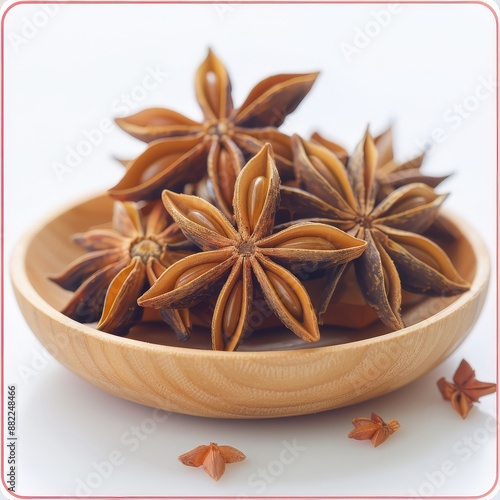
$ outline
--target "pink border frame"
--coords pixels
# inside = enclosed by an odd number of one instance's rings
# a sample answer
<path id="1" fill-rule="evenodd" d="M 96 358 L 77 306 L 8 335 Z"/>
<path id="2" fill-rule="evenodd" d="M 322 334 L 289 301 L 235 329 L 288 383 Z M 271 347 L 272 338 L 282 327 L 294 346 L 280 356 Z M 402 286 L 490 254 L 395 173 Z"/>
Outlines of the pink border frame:
<path id="1" fill-rule="evenodd" d="M 355 0 L 351 1 L 345 0 L 280 1 L 272 0 L 248 1 L 238 0 L 224 1 L 220 2 L 208 0 L 183 1 L 153 0 L 140 1 L 136 0 L 60 0 L 56 1 L 44 0 L 20 0 L 8 6 L 2 16 L 0 32 L 2 47 L 0 62 L 1 84 L 1 100 L 0 124 L 1 129 L 0 148 L 0 234 L 1 241 L 0 250 L 0 295 L 1 299 L 0 310 L 1 319 L 0 336 L 0 352 L 2 363 L 0 380 L 1 384 L 1 461 L 2 485 L 8 491 L 3 474 L 5 453 L 4 440 L 4 403 L 4 306 L 4 237 L 4 95 L 4 23 L 7 13 L 17 5 L 42 4 L 75 4 L 79 5 L 112 4 L 124 5 L 129 4 L 182 4 L 201 5 L 226 3 L 234 5 L 241 4 L 277 4 L 281 5 L 300 4 L 354 4 L 367 5 L 388 4 L 388 1 L 374 0 Z M 500 236 L 498 227 L 500 150 L 499 139 L 499 86 L 497 80 L 496 95 L 496 136 L 497 140 L 496 151 L 496 195 L 497 217 L 496 240 L 497 245 L 496 260 L 496 266 L 497 274 L 495 284 L 495 291 L 498 305 L 499 293 L 499 271 L 500 258 L 499 254 Z M 458 1 L 434 0 L 406 0 L 395 3 L 412 5 L 429 4 L 446 5 L 467 4 L 482 5 L 492 12 L 496 25 L 496 67 L 497 79 L 499 74 L 500 50 L 499 20 L 495 11 L 491 6 L 484 2 L 471 0 Z M 230 496 L 186 496 L 181 497 L 155 496 L 89 496 L 84 498 L 97 499 L 101 498 L 124 499 L 166 499 L 173 498 L 208 499 L 235 498 Z M 480 496 L 447 496 L 429 497 L 449 500 L 478 499 L 484 498 L 496 488 L 499 480 L 499 434 L 497 431 L 496 452 L 497 461 L 496 466 L 497 474 L 492 488 Z M 410 496 L 374 496 L 306 496 L 290 497 L 296 499 L 395 499 L 407 500 Z M 75 496 L 24 496 L 9 492 L 12 497 L 23 499 L 63 499 L 82 498 Z M 499 344 L 498 329 L 500 316 L 498 306 L 496 312 L 496 352 L 498 353 Z M 248 497 L 248 498 L 265 499 L 279 499 L 285 497 L 268 496 Z M 495 393 L 497 418 L 499 414 L 499 392 Z M 497 357 L 496 376 L 496 382 L 498 387 L 500 370 Z"/>

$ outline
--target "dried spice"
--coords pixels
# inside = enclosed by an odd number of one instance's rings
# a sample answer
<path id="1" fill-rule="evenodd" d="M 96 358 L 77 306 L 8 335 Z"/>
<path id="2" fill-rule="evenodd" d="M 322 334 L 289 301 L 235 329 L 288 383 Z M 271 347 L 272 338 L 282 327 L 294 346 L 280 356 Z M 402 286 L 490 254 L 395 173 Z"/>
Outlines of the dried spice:
<path id="1" fill-rule="evenodd" d="M 425 155 L 424 153 L 404 162 L 397 162 L 394 157 L 393 140 L 392 127 L 388 129 L 373 139 L 378 153 L 378 157 L 375 176 L 378 184 L 378 188 L 377 195 L 379 200 L 384 198 L 394 190 L 405 185 L 417 182 L 426 184 L 434 188 L 450 176 L 447 175 L 443 176 L 432 176 L 424 174 L 420 171 Z M 328 149 L 336 155 L 342 163 L 347 164 L 348 158 L 348 152 L 341 146 L 334 142 L 327 139 L 318 133 L 314 133 L 311 137 L 311 141 L 322 145 Z"/>
<path id="2" fill-rule="evenodd" d="M 496 384 L 478 381 L 475 377 L 475 372 L 467 361 L 463 359 L 453 377 L 453 382 L 448 382 L 443 376 L 437 383 L 439 389 L 444 399 L 450 401 L 453 408 L 464 420 L 466 418 L 473 406 L 473 402 L 479 402 L 480 397 L 496 392 Z"/>
<path id="3" fill-rule="evenodd" d="M 233 447 L 225 445 L 217 445 L 215 442 L 208 445 L 201 445 L 186 453 L 178 457 L 180 462 L 187 466 L 196 467 L 203 466 L 203 469 L 217 482 L 225 471 L 226 464 L 243 461 L 246 457 L 241 451 Z"/>
<path id="4" fill-rule="evenodd" d="M 300 271 L 305 264 L 318 270 L 341 265 L 361 255 L 367 244 L 329 225 L 310 223 L 297 224 L 272 235 L 275 211 L 278 205 L 280 180 L 273 157 L 271 145 L 267 144 L 244 168 L 237 178 L 233 203 L 237 228 L 235 229 L 219 210 L 201 198 L 164 191 L 163 198 L 166 208 L 184 233 L 204 251 L 185 258 L 171 266 L 139 300 L 140 305 L 157 308 L 179 308 L 190 307 L 221 289 L 216 304 L 212 324 L 212 343 L 214 349 L 234 350 L 247 330 L 255 277 L 270 308 L 285 326 L 306 342 L 320 339 L 316 315 L 308 294 L 301 282 L 290 271 Z"/>
<path id="5" fill-rule="evenodd" d="M 323 146 L 330 151 L 334 153 L 341 162 L 346 165 L 349 158 L 348 151 L 344 147 L 337 143 L 333 141 L 326 138 L 317 132 L 314 132 L 311 136 L 310 141 L 314 144 L 318 144 Z"/>
<path id="6" fill-rule="evenodd" d="M 439 246 L 421 234 L 430 226 L 437 217 L 439 208 L 446 196 L 436 194 L 432 188 L 422 183 L 415 183 L 400 187 L 377 203 L 378 186 L 375 178 L 378 161 L 378 151 L 368 131 L 345 165 L 331 152 L 322 146 L 306 142 L 295 135 L 292 140 L 297 177 L 306 190 L 287 188 L 288 205 L 295 207 L 294 216 L 300 218 L 301 211 L 308 220 L 332 224 L 367 242 L 367 250 L 353 263 L 360 288 L 365 300 L 377 313 L 383 323 L 393 329 L 399 329 L 405 327 L 400 312 L 402 287 L 410 292 L 446 296 L 458 294 L 468 289 L 469 285 L 458 273 L 449 258 Z M 326 307 L 333 290 L 331 286 L 325 294 L 321 311 Z"/>
<path id="7" fill-rule="evenodd" d="M 172 222 L 161 203 L 157 202 L 141 212 L 135 203 L 128 203 L 115 202 L 112 223 L 113 229 L 95 229 L 73 236 L 74 242 L 89 251 L 71 263 L 61 272 L 50 279 L 67 290 L 74 291 L 73 296 L 62 311 L 67 316 L 83 323 L 98 322 L 97 329 L 116 334 L 126 333 L 131 326 L 141 319 L 143 309 L 137 305 L 137 298 L 173 263 L 190 253 L 170 251 L 166 246 L 185 240 L 177 225 Z M 178 312 L 170 315 L 172 321 L 179 325 L 178 330 L 187 332 L 189 325 L 189 319 L 185 312 Z"/>
<path id="8" fill-rule="evenodd" d="M 203 190 L 212 192 L 214 202 L 228 217 L 232 216 L 231 205 L 236 178 L 247 160 L 258 152 L 266 142 L 271 143 L 275 152 L 278 169 L 283 178 L 293 176 L 292 157 L 289 137 L 276 130 L 308 93 L 317 78 L 318 73 L 304 74 L 280 74 L 264 79 L 253 88 L 244 102 L 238 109 L 234 108 L 231 93 L 231 82 L 225 67 L 213 52 L 209 51 L 208 55 L 196 72 L 195 83 L 196 97 L 205 118 L 201 124 L 169 109 L 157 108 L 147 109 L 131 116 L 115 120 L 117 124 L 127 132 L 137 138 L 151 143 L 146 151 L 130 163 L 123 178 L 109 193 L 117 199 L 136 201 L 158 197 L 164 188 L 181 191 L 186 184 L 202 181 Z M 204 187 L 208 181 L 210 188 Z"/>
<path id="9" fill-rule="evenodd" d="M 379 154 L 376 177 L 379 184 L 379 196 L 384 197 L 394 190 L 402 186 L 416 182 L 425 184 L 434 188 L 450 176 L 449 175 L 439 176 L 432 176 L 425 174 L 420 170 L 425 157 L 425 152 L 404 162 L 397 162 L 394 158 L 392 127 L 373 139 Z"/>
<path id="10" fill-rule="evenodd" d="M 305 342 L 319 339 L 318 323 L 363 327 L 379 318 L 391 330 L 404 327 L 401 312 L 404 290 L 422 294 L 446 296 L 461 293 L 469 288 L 442 249 L 426 236 L 454 236 L 437 213 L 446 196 L 437 194 L 433 188 L 446 177 L 428 177 L 420 171 L 423 155 L 401 164 L 394 160 L 391 128 L 373 139 L 368 132 L 351 156 L 343 147 L 315 133 L 310 142 L 278 132 L 278 128 L 310 91 L 319 73 L 274 75 L 259 82 L 238 109 L 233 105 L 231 81 L 223 64 L 211 50 L 196 71 L 194 85 L 203 120 L 197 122 L 171 109 L 153 108 L 116 120 L 119 126 L 131 135 L 147 143 L 147 149 L 135 159 L 120 160 L 125 168 L 122 180 L 108 192 L 116 201 L 113 230 L 96 229 L 74 239 L 89 251 L 52 279 L 75 294 L 62 312 L 81 322 L 98 322 L 98 329 L 122 335 L 143 316 L 143 307 L 154 308 L 153 317 L 165 320 L 182 341 L 189 337 L 191 322 L 203 328 L 211 327 L 213 349 L 234 350 L 251 331 L 249 320 L 259 297 L 263 297 L 265 325 L 283 324 Z M 335 289 L 337 293 L 332 307 L 327 309 Z"/>
<path id="11" fill-rule="evenodd" d="M 349 438 L 359 440 L 370 440 L 373 447 L 376 447 L 383 443 L 391 435 L 398 430 L 400 426 L 397 420 L 393 419 L 386 424 L 381 417 L 374 413 L 372 413 L 370 418 L 356 418 L 351 421 L 355 427 L 348 435 Z"/>

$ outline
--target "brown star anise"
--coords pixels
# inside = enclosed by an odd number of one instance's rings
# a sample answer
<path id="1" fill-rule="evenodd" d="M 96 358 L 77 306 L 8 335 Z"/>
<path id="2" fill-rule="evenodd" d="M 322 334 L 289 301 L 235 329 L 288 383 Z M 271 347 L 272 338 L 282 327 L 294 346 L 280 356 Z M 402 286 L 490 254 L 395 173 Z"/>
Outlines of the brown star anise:
<path id="1" fill-rule="evenodd" d="M 177 308 L 190 307 L 211 294 L 224 283 L 217 300 L 212 323 L 212 343 L 214 349 L 234 350 L 247 329 L 253 294 L 254 277 L 258 283 L 270 308 L 279 318 L 284 325 L 306 342 L 320 339 L 316 315 L 308 294 L 301 282 L 286 268 L 298 271 L 306 264 L 319 270 L 343 264 L 361 255 L 367 244 L 331 226 L 312 223 L 297 224 L 275 234 L 271 234 L 274 224 L 274 217 L 279 201 L 280 178 L 274 162 L 271 145 L 266 144 L 258 154 L 248 162 L 237 178 L 233 203 L 237 230 L 219 210 L 203 199 L 193 196 L 164 191 L 163 200 L 167 209 L 186 236 L 202 248 L 203 252 L 184 258 L 171 266 L 139 300 L 140 305 L 157 308 Z"/>
<path id="2" fill-rule="evenodd" d="M 355 427 L 348 435 L 349 438 L 360 440 L 370 440 L 373 447 L 376 447 L 383 443 L 389 436 L 399 429 L 400 426 L 396 419 L 392 419 L 386 424 L 381 417 L 374 413 L 372 413 L 370 418 L 356 418 L 351 421 Z"/>
<path id="3" fill-rule="evenodd" d="M 197 71 L 195 79 L 196 97 L 205 117 L 201 123 L 192 120 L 170 109 L 156 108 L 147 109 L 129 117 L 117 119 L 117 124 L 130 134 L 144 141 L 153 141 L 145 152 L 130 163 L 123 178 L 109 193 L 116 199 L 136 201 L 158 197 L 163 189 L 182 190 L 186 184 L 208 179 L 214 202 L 228 217 L 232 216 L 231 208 L 235 179 L 249 157 L 255 155 L 267 141 L 271 143 L 274 149 L 279 170 L 282 177 L 293 176 L 292 156 L 289 137 L 276 129 L 299 104 L 310 90 L 318 74 L 280 74 L 264 79 L 253 88 L 244 102 L 237 110 L 233 106 L 230 77 L 222 63 L 210 49 L 208 55 Z"/>
<path id="4" fill-rule="evenodd" d="M 417 182 L 426 184 L 434 188 L 450 176 L 432 176 L 422 173 L 420 169 L 426 154 L 423 153 L 405 162 L 398 162 L 394 159 L 393 140 L 392 128 L 389 128 L 373 139 L 378 153 L 378 157 L 375 176 L 378 184 L 378 200 L 383 199 L 395 189 L 408 184 Z M 316 132 L 311 137 L 311 141 L 322 145 L 334 153 L 345 164 L 347 164 L 348 158 L 348 153 L 343 147 L 334 142 L 327 139 Z"/>
<path id="5" fill-rule="evenodd" d="M 474 402 L 478 402 L 480 397 L 496 392 L 496 384 L 478 381 L 475 377 L 475 372 L 466 360 L 462 360 L 453 378 L 454 383 L 448 382 L 443 376 L 437 383 L 439 389 L 444 399 L 450 401 L 453 408 L 464 420 L 472 408 Z"/>
<path id="6" fill-rule="evenodd" d="M 208 445 L 202 445 L 197 447 L 190 451 L 183 454 L 178 457 L 179 461 L 186 466 L 197 467 L 203 466 L 203 469 L 217 482 L 224 473 L 226 464 L 243 461 L 246 457 L 241 451 L 233 447 L 226 445 L 217 445 L 215 442 Z"/>
<path id="7" fill-rule="evenodd" d="M 62 312 L 71 318 L 84 323 L 98 321 L 97 329 L 116 334 L 124 334 L 135 323 L 141 319 L 143 309 L 137 305 L 137 298 L 174 262 L 187 255 L 187 252 L 174 252 L 169 250 L 166 245 L 181 242 L 184 238 L 177 225 L 173 224 L 160 201 L 154 204 L 144 213 L 132 202 L 115 202 L 112 223 L 113 229 L 95 229 L 73 236 L 74 241 L 89 251 L 71 263 L 60 273 L 50 279 L 66 289 L 75 292 Z M 189 323 L 186 313 L 181 311 L 169 316 L 171 321 L 177 324 L 178 331 L 187 331 Z"/>
<path id="8" fill-rule="evenodd" d="M 404 327 L 400 312 L 401 302 L 401 287 L 413 292 L 434 295 L 454 295 L 469 289 L 468 283 L 461 278 L 448 257 L 440 247 L 420 234 L 430 226 L 437 216 L 439 208 L 446 196 L 436 194 L 432 188 L 422 183 L 413 183 L 399 188 L 377 203 L 377 193 L 376 170 L 378 162 L 378 151 L 368 131 L 349 159 L 346 168 L 335 154 L 320 145 L 305 142 L 295 135 L 292 140 L 295 157 L 296 175 L 307 191 L 291 188 L 283 188 L 291 206 L 299 213 L 303 211 L 309 219 L 334 225 L 367 242 L 367 250 L 354 263 L 357 279 L 366 302 L 373 308 L 384 323 L 395 330 Z M 331 289 L 325 295 L 324 304 L 329 301 L 331 294 Z"/>

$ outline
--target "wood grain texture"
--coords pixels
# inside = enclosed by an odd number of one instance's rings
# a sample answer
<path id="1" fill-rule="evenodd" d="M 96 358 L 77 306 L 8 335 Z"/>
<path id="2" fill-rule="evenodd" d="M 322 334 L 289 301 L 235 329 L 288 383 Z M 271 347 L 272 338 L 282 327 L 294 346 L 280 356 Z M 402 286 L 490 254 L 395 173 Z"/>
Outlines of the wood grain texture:
<path id="1" fill-rule="evenodd" d="M 249 343 L 248 351 L 218 352 L 203 349 L 193 340 L 195 348 L 177 346 L 173 333 L 153 325 L 135 333 L 132 338 L 123 338 L 104 333 L 66 318 L 58 310 L 70 296 L 46 278 L 82 252 L 72 241 L 69 235 L 105 223 L 110 217 L 113 202 L 103 195 L 81 203 L 56 215 L 25 236 L 16 248 L 11 264 L 11 275 L 18 303 L 30 327 L 43 345 L 67 368 L 104 390 L 135 402 L 180 413 L 220 418 L 268 418 L 311 413 L 353 404 L 388 393 L 418 378 L 451 354 L 465 338 L 476 321 L 484 303 L 490 271 L 488 253 L 479 237 L 472 228 L 448 214 L 446 219 L 458 232 L 459 238 L 447 248 L 458 270 L 472 282 L 471 290 L 458 297 L 426 299 L 409 309 L 404 318 L 408 327 L 400 331 L 381 335 L 376 326 L 366 328 L 349 340 L 349 333 L 323 336 L 320 344 L 281 343 L 279 334 L 269 344 Z"/>

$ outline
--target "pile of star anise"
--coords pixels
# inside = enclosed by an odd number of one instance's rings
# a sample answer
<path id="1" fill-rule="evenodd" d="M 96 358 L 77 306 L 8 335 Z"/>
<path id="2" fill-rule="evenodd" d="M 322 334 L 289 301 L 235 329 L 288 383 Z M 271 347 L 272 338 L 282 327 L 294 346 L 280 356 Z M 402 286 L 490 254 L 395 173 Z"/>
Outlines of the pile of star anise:
<path id="1" fill-rule="evenodd" d="M 455 295 L 468 289 L 468 283 L 461 278 L 442 248 L 422 234 L 436 221 L 440 206 L 446 197 L 433 191 L 443 178 L 425 176 L 420 170 L 423 155 L 401 165 L 393 159 L 391 130 L 373 139 L 368 130 L 351 155 L 338 145 L 316 134 L 308 141 L 296 135 L 290 137 L 277 130 L 313 86 L 317 74 L 284 74 L 269 77 L 256 85 L 240 108 L 233 107 L 230 78 L 222 62 L 210 51 L 196 73 L 194 90 L 205 119 L 200 124 L 170 109 L 152 108 L 115 121 L 128 133 L 148 143 L 145 151 L 126 165 L 126 171 L 120 182 L 108 192 L 115 200 L 112 229 L 93 229 L 73 237 L 87 252 L 51 279 L 74 294 L 62 312 L 79 322 L 96 322 L 99 330 L 122 335 L 143 318 L 144 307 L 158 309 L 162 318 L 181 339 L 188 339 L 192 325 L 211 327 L 213 349 L 234 350 L 255 328 L 248 322 L 257 302 L 266 304 L 260 327 L 276 324 L 266 318 L 272 315 L 304 341 L 318 341 L 320 322 L 353 326 L 379 319 L 392 330 L 405 327 L 401 315 L 403 290 L 428 295 Z M 338 289 L 361 297 L 361 308 L 333 307 Z"/>

